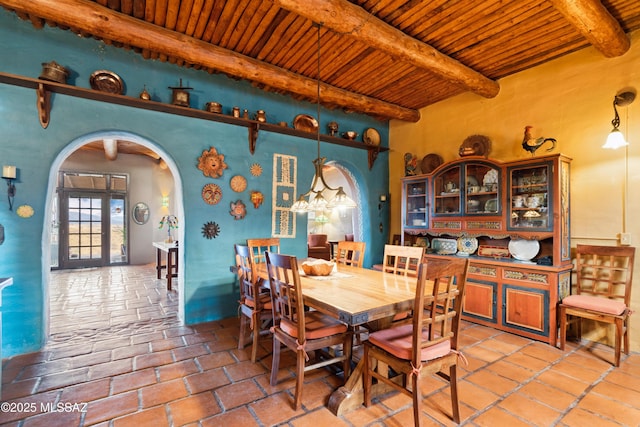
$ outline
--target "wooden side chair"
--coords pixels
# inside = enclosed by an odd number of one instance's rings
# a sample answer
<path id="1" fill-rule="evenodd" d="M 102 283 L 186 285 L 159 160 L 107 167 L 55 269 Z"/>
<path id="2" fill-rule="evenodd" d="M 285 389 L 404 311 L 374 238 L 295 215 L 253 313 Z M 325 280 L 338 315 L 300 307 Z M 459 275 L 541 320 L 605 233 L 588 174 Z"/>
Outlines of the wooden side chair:
<path id="1" fill-rule="evenodd" d="M 383 262 L 382 268 L 384 272 L 390 272 L 412 277 L 417 277 L 418 267 L 422 261 L 424 251 L 424 247 L 419 247 L 395 245 L 390 245 L 386 244 L 384 249 Z"/>
<path id="2" fill-rule="evenodd" d="M 356 267 L 363 267 L 364 261 L 364 254 L 366 246 L 366 242 L 343 241 L 339 241 L 337 245 L 336 262 L 340 264 L 349 265 Z"/>
<path id="3" fill-rule="evenodd" d="M 468 259 L 430 259 L 428 264 L 421 264 L 417 281 L 414 309 L 414 315 L 409 323 L 371 333 L 364 345 L 364 365 L 363 374 L 365 406 L 370 406 L 373 378 L 413 398 L 414 418 L 415 427 L 419 426 L 422 402 L 421 384 L 426 374 L 436 374 L 450 382 L 452 406 L 452 418 L 456 423 L 460 423 L 460 417 L 457 386 L 457 363 L 460 356 L 458 349 L 458 337 L 462 305 L 468 265 Z M 388 376 L 389 368 L 403 377 L 401 382 Z"/>
<path id="4" fill-rule="evenodd" d="M 280 238 L 257 238 L 255 239 L 247 239 L 247 245 L 251 252 L 253 258 L 253 262 L 257 264 L 262 263 L 266 263 L 265 252 L 268 251 L 278 253 L 280 252 Z"/>
<path id="5" fill-rule="evenodd" d="M 607 246 L 577 245 L 575 270 L 576 276 L 575 294 L 566 297 L 559 303 L 560 347 L 563 351 L 565 347 L 567 318 L 574 315 L 578 324 L 577 330 L 579 338 L 581 334 L 581 319 L 589 319 L 615 325 L 615 366 L 619 367 L 622 342 L 624 342 L 624 353 L 629 354 L 629 321 L 631 297 L 632 277 L 635 253 L 635 247 L 623 246 L 615 247 Z"/>
<path id="6" fill-rule="evenodd" d="M 239 307 L 240 325 L 238 343 L 238 349 L 242 350 L 250 339 L 246 337 L 248 326 L 251 332 L 252 338 L 252 342 L 251 361 L 255 363 L 256 359 L 260 336 L 271 334 L 269 328 L 273 321 L 273 317 L 271 299 L 269 289 L 261 286 L 260 281 L 255 273 L 253 258 L 248 246 L 239 245 L 235 245 L 237 273 L 239 281 L 240 293 Z"/>
<path id="7" fill-rule="evenodd" d="M 345 380 L 349 376 L 351 359 L 352 334 L 345 324 L 332 317 L 315 310 L 305 312 L 297 260 L 296 257 L 267 252 L 267 266 L 272 297 L 274 322 L 273 333 L 273 352 L 270 384 L 274 387 L 277 383 L 277 375 L 279 370 L 281 343 L 285 346 L 296 353 L 296 386 L 293 407 L 296 411 L 300 408 L 302 390 L 305 372 L 335 363 L 342 362 Z M 309 352 L 331 347 L 342 345 L 342 352 L 336 352 L 334 356 L 327 355 L 324 359 L 317 359 L 309 364 Z"/>

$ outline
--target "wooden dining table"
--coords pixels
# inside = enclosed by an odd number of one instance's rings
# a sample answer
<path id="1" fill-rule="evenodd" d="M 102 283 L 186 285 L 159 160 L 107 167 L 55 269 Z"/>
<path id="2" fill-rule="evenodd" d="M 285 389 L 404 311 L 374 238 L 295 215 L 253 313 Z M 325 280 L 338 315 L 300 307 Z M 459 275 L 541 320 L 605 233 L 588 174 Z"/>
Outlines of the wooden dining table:
<path id="1" fill-rule="evenodd" d="M 342 265 L 338 265 L 330 276 L 309 276 L 301 275 L 302 292 L 305 305 L 334 317 L 354 328 L 365 323 L 377 329 L 388 325 L 395 314 L 405 312 L 413 307 L 417 279 L 380 271 Z M 364 402 L 362 381 L 363 361 L 359 360 L 345 384 L 333 392 L 329 400 L 328 407 L 334 414 L 339 415 L 360 407 Z M 374 385 L 372 392 L 374 396 L 390 390 L 386 385 L 379 383 Z M 267 277 L 266 266 L 262 265 L 257 266 L 257 273 L 263 278 Z"/>

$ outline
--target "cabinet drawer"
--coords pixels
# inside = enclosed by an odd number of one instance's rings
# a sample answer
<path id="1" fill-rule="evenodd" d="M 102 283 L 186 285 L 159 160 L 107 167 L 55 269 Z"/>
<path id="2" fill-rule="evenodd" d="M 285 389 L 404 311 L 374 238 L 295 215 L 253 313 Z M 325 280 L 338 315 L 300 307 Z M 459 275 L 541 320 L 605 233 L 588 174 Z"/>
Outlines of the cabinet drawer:
<path id="1" fill-rule="evenodd" d="M 529 270 L 518 268 L 504 267 L 502 271 L 502 279 L 513 281 L 514 280 L 521 281 L 525 281 L 529 284 L 534 284 L 547 285 L 551 284 L 550 273 L 542 271 Z"/>

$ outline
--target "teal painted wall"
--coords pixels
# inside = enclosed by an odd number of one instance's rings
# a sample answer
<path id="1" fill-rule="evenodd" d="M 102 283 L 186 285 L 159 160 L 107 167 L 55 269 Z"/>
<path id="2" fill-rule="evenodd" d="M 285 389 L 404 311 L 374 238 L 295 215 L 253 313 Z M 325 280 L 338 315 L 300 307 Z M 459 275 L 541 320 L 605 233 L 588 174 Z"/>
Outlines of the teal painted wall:
<path id="1" fill-rule="evenodd" d="M 42 242 L 47 232 L 47 191 L 50 171 L 59 154 L 73 141 L 95 132 L 106 131 L 129 132 L 151 142 L 166 153 L 175 164 L 182 184 L 184 214 L 182 250 L 184 255 L 184 321 L 189 324 L 218 319 L 236 315 L 237 301 L 235 278 L 228 269 L 233 262 L 233 244 L 243 242 L 249 237 L 263 237 L 271 235 L 272 167 L 274 153 L 293 155 L 298 159 L 298 192 L 305 190 L 313 175 L 312 161 L 316 155 L 315 141 L 266 132 L 260 132 L 255 155 L 249 154 L 246 128 L 136 109 L 54 94 L 52 101 L 51 122 L 46 130 L 38 122 L 35 90 L 0 84 L 0 163 L 14 165 L 19 169 L 15 206 L 29 204 L 36 210 L 33 217 L 24 219 L 9 211 L 6 200 L 0 197 L 0 224 L 4 224 L 6 237 L 0 248 L 0 277 L 14 277 L 14 284 L 2 293 L 2 357 L 38 350 L 46 338 L 48 258 L 43 260 Z M 316 116 L 316 105 L 258 90 L 247 83 L 154 60 L 146 60 L 134 52 L 116 48 L 54 28 L 36 29 L 5 10 L 0 10 L 0 71 L 35 78 L 40 75 L 43 62 L 55 61 L 72 70 L 68 84 L 89 88 L 89 75 L 97 69 L 112 70 L 122 77 L 126 86 L 126 95 L 136 97 L 145 84 L 155 101 L 170 102 L 170 86 L 176 86 L 182 77 L 184 86 L 191 86 L 191 107 L 202 109 L 206 101 L 222 102 L 226 112 L 234 104 L 253 112 L 263 108 L 270 123 L 291 122 L 298 113 Z M 379 210 L 378 195 L 388 193 L 388 153 L 381 153 L 371 171 L 368 167 L 366 151 L 322 143 L 321 154 L 345 166 L 358 181 L 361 191 L 364 238 L 367 242 L 367 266 L 379 262 L 388 233 L 388 203 Z M 388 145 L 388 124 L 367 116 L 323 109 L 320 126 L 323 131 L 330 120 L 338 121 L 341 130 L 352 129 L 360 134 L 368 127 L 379 129 L 384 145 Z M 215 180 L 205 176 L 196 167 L 199 154 L 212 146 L 225 156 L 228 168 L 223 177 Z M 262 191 L 266 198 L 260 210 L 254 210 L 249 201 L 249 192 L 231 193 L 228 180 L 237 173 L 248 177 L 249 189 Z M 282 252 L 306 257 L 306 217 L 297 216 L 297 237 L 282 240 Z M 215 181 L 223 190 L 223 201 L 212 207 L 201 199 L 202 185 Z M 245 220 L 237 221 L 229 214 L 229 202 L 242 199 L 249 210 Z M 210 220 L 220 224 L 222 234 L 216 239 L 206 240 L 201 233 L 202 225 Z M 248 172 L 250 164 L 258 162 L 265 170 L 260 178 L 252 177 Z"/>

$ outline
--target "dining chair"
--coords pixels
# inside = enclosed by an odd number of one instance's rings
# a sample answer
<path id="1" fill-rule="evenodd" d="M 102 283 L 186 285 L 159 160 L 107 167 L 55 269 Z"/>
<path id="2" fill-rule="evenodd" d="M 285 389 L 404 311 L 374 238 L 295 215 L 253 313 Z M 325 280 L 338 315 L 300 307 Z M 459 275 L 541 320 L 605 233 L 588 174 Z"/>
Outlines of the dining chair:
<path id="1" fill-rule="evenodd" d="M 463 358 L 458 350 L 458 338 L 462 305 L 468 265 L 468 259 L 435 259 L 420 265 L 414 303 L 414 316 L 404 324 L 371 333 L 364 345 L 364 360 L 363 377 L 365 406 L 370 407 L 373 378 L 377 381 L 412 397 L 413 401 L 414 426 L 419 426 L 422 403 L 421 384 L 427 374 L 436 374 L 448 381 L 451 389 L 452 418 L 456 423 L 460 423 L 460 417 L 457 386 L 457 363 L 459 357 Z M 402 377 L 401 382 L 389 376 L 389 368 Z"/>
<path id="2" fill-rule="evenodd" d="M 624 342 L 624 353 L 629 354 L 629 322 L 631 297 L 632 277 L 635 253 L 635 248 L 628 246 L 616 246 L 577 245 L 576 249 L 575 268 L 576 281 L 575 288 L 575 294 L 565 297 L 559 304 L 560 340 L 560 349 L 565 350 L 566 333 L 568 317 L 573 316 L 577 323 L 577 332 L 579 340 L 581 336 L 581 319 L 588 319 L 615 325 L 615 366 L 619 367 L 622 342 Z"/>
<path id="3" fill-rule="evenodd" d="M 280 251 L 280 238 L 254 238 L 252 239 L 247 239 L 247 245 L 251 252 L 253 258 L 253 262 L 257 264 L 262 263 L 266 263 L 265 252 L 268 251 L 279 253 Z"/>
<path id="4" fill-rule="evenodd" d="M 272 295 L 274 324 L 273 328 L 273 349 L 270 385 L 276 386 L 280 362 L 281 344 L 296 353 L 296 384 L 293 407 L 296 410 L 300 408 L 302 390 L 305 372 L 339 362 L 341 362 L 345 379 L 349 377 L 351 359 L 352 335 L 346 324 L 317 310 L 305 311 L 297 260 L 296 256 L 282 255 L 271 252 L 266 253 L 268 275 Z M 319 351 L 332 346 L 333 354 Z M 316 357 L 311 363 L 309 352 L 314 352 Z M 342 353 L 334 348 L 342 344 Z M 322 352 L 325 358 L 318 357 Z"/>
<path id="5" fill-rule="evenodd" d="M 237 271 L 240 290 L 239 310 L 240 320 L 240 325 L 238 341 L 238 349 L 241 351 L 249 340 L 246 336 L 247 334 L 247 326 L 249 326 L 252 341 L 251 362 L 256 363 L 259 341 L 259 337 L 271 334 L 269 328 L 272 324 L 273 318 L 271 299 L 269 289 L 261 286 L 254 268 L 255 266 L 249 247 L 242 245 L 235 245 Z"/>
<path id="6" fill-rule="evenodd" d="M 405 276 L 417 277 L 418 267 L 422 261 L 424 251 L 424 247 L 419 247 L 395 245 L 386 244 L 384 249 L 383 262 L 382 268 L 384 272 L 391 272 L 397 274 L 401 274 Z"/>
<path id="7" fill-rule="evenodd" d="M 349 265 L 356 267 L 363 267 L 364 261 L 364 254 L 366 246 L 366 242 L 344 241 L 339 241 L 337 245 L 336 262 L 340 264 Z"/>

